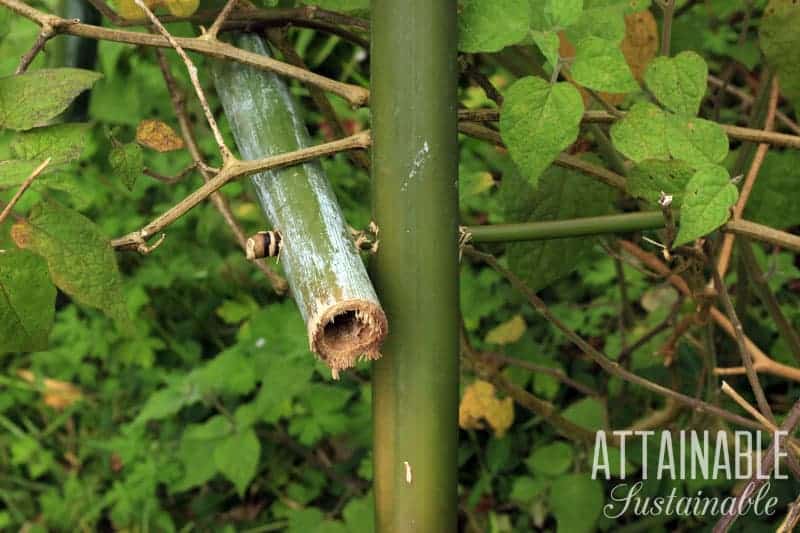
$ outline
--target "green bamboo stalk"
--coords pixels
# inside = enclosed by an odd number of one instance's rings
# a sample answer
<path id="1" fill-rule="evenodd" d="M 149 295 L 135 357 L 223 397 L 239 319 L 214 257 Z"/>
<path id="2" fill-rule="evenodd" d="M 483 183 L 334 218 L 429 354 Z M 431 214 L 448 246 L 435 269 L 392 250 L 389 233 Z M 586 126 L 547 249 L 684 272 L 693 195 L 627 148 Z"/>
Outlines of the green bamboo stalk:
<path id="1" fill-rule="evenodd" d="M 457 125 L 456 0 L 372 0 L 371 106 L 373 121 L 373 215 L 380 229 L 381 243 L 374 262 L 375 284 L 393 327 L 383 347 L 383 358 L 374 365 L 373 387 L 376 523 L 378 532 L 452 532 L 457 528 L 457 430 L 459 355 L 457 226 L 458 222 L 457 181 Z"/>
<path id="2" fill-rule="evenodd" d="M 466 227 L 465 231 L 471 236 L 470 241 L 478 243 L 528 241 L 564 238 L 659 229 L 663 228 L 665 223 L 663 214 L 659 211 L 641 212 L 541 222 L 498 224 Z"/>
<path id="3" fill-rule="evenodd" d="M 352 367 L 360 356 L 374 359 L 380 356 L 379 349 L 387 330 L 387 321 L 330 186 L 319 163 L 315 162 L 254 174 L 251 179 L 264 214 L 281 236 L 280 258 L 293 296 L 306 323 L 310 348 L 331 367 L 334 378 L 341 369 Z M 310 146 L 308 133 L 297 106 L 284 81 L 274 74 L 230 61 L 217 61 L 213 69 L 215 84 L 240 152 L 245 159 L 257 159 Z M 237 34 L 233 36 L 235 46 L 264 55 L 269 55 L 265 42 L 254 34 Z"/>

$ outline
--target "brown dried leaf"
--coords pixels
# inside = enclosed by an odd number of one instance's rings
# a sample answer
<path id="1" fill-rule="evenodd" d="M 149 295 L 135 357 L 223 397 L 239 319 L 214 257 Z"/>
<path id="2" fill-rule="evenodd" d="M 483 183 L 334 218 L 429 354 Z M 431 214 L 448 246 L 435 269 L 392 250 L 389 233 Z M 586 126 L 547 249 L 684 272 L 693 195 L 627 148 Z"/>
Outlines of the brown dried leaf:
<path id="1" fill-rule="evenodd" d="M 625 15 L 625 36 L 620 46 L 624 56 L 636 80 L 641 82 L 647 66 L 657 54 L 659 46 L 658 29 L 654 15 L 648 10 Z M 559 53 L 561 57 L 573 57 L 576 51 L 574 45 L 567 38 L 564 32 L 559 32 L 560 46 Z M 619 105 L 624 99 L 625 95 L 601 92 L 599 93 L 610 105 Z M 584 88 L 579 86 L 585 103 L 587 106 L 591 98 Z"/>
<path id="2" fill-rule="evenodd" d="M 641 82 L 647 66 L 656 55 L 659 47 L 658 30 L 655 18 L 649 10 L 630 14 L 625 17 L 626 31 L 624 40 L 621 44 L 621 48 L 635 78 Z"/>
<path id="3" fill-rule="evenodd" d="M 58 410 L 62 410 L 82 399 L 82 393 L 79 388 L 72 384 L 67 382 L 48 378 L 41 378 L 36 376 L 30 370 L 21 369 L 16 372 L 20 378 L 34 385 L 41 384 L 40 392 L 42 393 L 44 404 Z"/>
<path id="4" fill-rule="evenodd" d="M 184 142 L 168 124 L 157 120 L 149 119 L 143 121 L 138 125 L 136 133 L 136 141 L 141 145 L 155 150 L 161 152 L 166 152 L 178 150 L 184 148 Z"/>
<path id="5" fill-rule="evenodd" d="M 497 399 L 495 395 L 495 387 L 490 383 L 478 379 L 466 388 L 459 407 L 459 424 L 462 429 L 484 429 L 483 419 L 487 422 L 494 432 L 496 437 L 501 438 L 512 425 L 514 418 L 514 407 L 512 398 Z"/>

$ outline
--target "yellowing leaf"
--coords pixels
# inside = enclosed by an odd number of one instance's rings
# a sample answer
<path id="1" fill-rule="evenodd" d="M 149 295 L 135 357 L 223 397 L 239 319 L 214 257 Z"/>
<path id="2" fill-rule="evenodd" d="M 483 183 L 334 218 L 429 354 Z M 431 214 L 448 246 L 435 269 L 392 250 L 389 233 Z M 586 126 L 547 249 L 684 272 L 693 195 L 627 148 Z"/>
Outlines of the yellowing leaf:
<path id="1" fill-rule="evenodd" d="M 485 339 L 487 343 L 504 345 L 513 343 L 519 340 L 525 332 L 527 327 L 525 322 L 521 315 L 517 314 L 509 320 L 497 326 L 489 331 Z"/>
<path id="2" fill-rule="evenodd" d="M 495 395 L 495 387 L 490 383 L 478 379 L 466 388 L 459 407 L 459 426 L 463 429 L 484 429 L 483 419 L 491 427 L 497 437 L 501 438 L 512 425 L 514 418 L 514 407 L 512 398 L 497 399 Z"/>
<path id="3" fill-rule="evenodd" d="M 190 16 L 196 12 L 199 6 L 199 0 L 165 0 L 166 5 L 171 14 L 177 17 L 186 17 Z"/>
<path id="4" fill-rule="evenodd" d="M 17 371 L 18 376 L 29 383 L 37 385 L 41 384 L 41 391 L 45 405 L 60 410 L 68 407 L 74 403 L 82 399 L 82 394 L 80 389 L 74 385 L 68 382 L 47 378 L 42 378 L 33 374 L 30 370 L 22 369 Z"/>
<path id="5" fill-rule="evenodd" d="M 646 67 L 657 54 L 659 45 L 657 23 L 652 13 L 648 10 L 630 14 L 625 17 L 626 32 L 621 47 L 626 60 L 635 78 L 641 82 Z"/>
<path id="6" fill-rule="evenodd" d="M 72 297 L 75 301 L 101 309 L 123 327 L 128 326 L 128 313 L 122 289 L 122 280 L 117 266 L 115 253 L 108 240 L 94 223 L 79 213 L 51 200 L 36 205 L 31 210 L 27 221 L 20 221 L 12 227 L 11 235 L 18 247 L 35 252 L 46 260 L 51 277 L 56 286 Z"/>
<path id="7" fill-rule="evenodd" d="M 116 0 L 117 14 L 124 19 L 129 20 L 142 20 L 147 18 L 143 10 L 137 6 L 134 0 Z M 145 5 L 152 10 L 162 3 L 160 0 L 144 0 Z"/>
<path id="8" fill-rule="evenodd" d="M 141 145 L 155 150 L 161 152 L 166 152 L 178 150 L 184 147 L 184 142 L 169 125 L 158 120 L 147 119 L 139 123 L 136 133 L 136 141 Z"/>

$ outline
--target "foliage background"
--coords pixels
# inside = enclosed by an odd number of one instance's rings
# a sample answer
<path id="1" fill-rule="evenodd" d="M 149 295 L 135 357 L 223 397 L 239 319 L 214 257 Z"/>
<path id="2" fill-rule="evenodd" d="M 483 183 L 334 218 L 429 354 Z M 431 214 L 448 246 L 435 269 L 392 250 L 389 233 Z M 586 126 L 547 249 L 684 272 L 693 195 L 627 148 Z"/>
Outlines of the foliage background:
<path id="1" fill-rule="evenodd" d="M 370 381 L 368 365 L 331 382 L 328 369 L 308 353 L 304 327 L 293 301 L 275 295 L 262 275 L 246 261 L 214 207 L 205 202 L 169 228 L 164 245 L 151 255 L 118 254 L 121 300 L 91 307 L 59 290 L 47 350 L 5 353 L 0 395 L 0 529 L 34 531 L 213 531 L 367 532 L 372 530 Z M 513 424 L 505 434 L 472 428 L 461 431 L 459 454 L 462 527 L 488 531 L 703 530 L 711 526 L 699 519 L 604 519 L 600 514 L 610 485 L 588 478 L 592 447 L 564 439 L 543 420 L 516 405 Z M 103 75 L 90 92 L 80 159 L 59 169 L 61 184 L 29 190 L 17 207 L 24 213 L 43 198 L 63 204 L 90 218 L 105 237 L 118 236 L 139 227 L 189 193 L 199 182 L 196 173 L 171 186 L 139 174 L 127 183 L 108 159 L 116 142 L 130 142 L 141 119 L 157 118 L 175 126 L 174 113 L 152 50 L 100 41 L 94 69 Z M 603 395 L 589 398 L 547 375 L 509 366 L 502 371 L 509 380 L 559 407 L 564 417 L 589 429 L 624 427 L 664 406 L 660 398 L 599 373 L 490 268 L 464 260 L 462 268 L 461 310 L 468 338 L 476 348 L 560 370 Z M 677 296 L 665 284 L 607 253 L 612 241 L 583 239 L 494 248 L 538 289 L 560 319 L 611 355 L 666 318 Z M 464 224 L 584 216 L 632 206 L 632 199 L 619 199 L 610 189 L 572 171 L 553 167 L 542 174 L 535 192 L 505 151 L 463 136 L 460 148 L 460 198 Z M 680 2 L 672 31 L 672 54 L 692 49 L 705 59 L 711 72 L 729 76 L 732 83 L 754 92 L 764 68 L 756 30 L 766 2 Z M 365 51 L 341 39 L 307 29 L 291 29 L 290 37 L 311 69 L 342 81 L 367 85 L 370 67 Z M 790 176 L 800 164 L 798 151 L 770 151 L 748 211 L 749 217 L 785 228 L 799 222 L 791 203 L 779 201 L 793 192 Z M 693 394 L 702 359 L 694 343 L 680 340 L 670 369 L 659 352 L 670 334 L 665 330 L 633 354 L 631 368 L 643 376 Z M 510 61 L 502 39 L 516 31 L 519 2 L 501 2 L 496 32 L 461 44 L 463 50 L 500 52 L 477 57 L 474 66 L 504 92 L 520 74 L 519 62 Z M 369 223 L 368 178 L 341 154 L 322 160 L 351 226 L 362 229 Z M 794 254 L 758 248 L 756 252 L 786 315 L 798 324 L 798 271 Z M 0 12 L 0 76 L 10 75 L 38 33 L 37 26 L 4 10 Z M 752 301 L 743 318 L 749 335 L 778 361 L 794 364 L 788 349 L 759 303 Z M 245 183 L 232 183 L 222 190 L 248 233 L 263 228 L 262 218 Z M 699 115 L 735 124 L 746 117 L 737 99 L 707 91 Z M 645 487 L 648 494 L 667 494 L 673 482 L 680 493 L 729 494 L 733 481 L 652 482 Z M 163 175 L 176 175 L 191 161 L 186 153 L 144 150 L 144 165 Z M 766 377 L 766 388 L 776 411 L 785 412 L 798 395 L 795 383 Z M 309 101 L 307 89 L 293 83 L 316 141 L 329 139 L 331 129 Z M 368 127 L 369 114 L 330 97 L 351 132 Z M 189 99 L 201 147 L 214 166 L 215 144 L 193 99 Z M 667 428 L 724 428 L 718 421 L 683 412 L 668 422 Z M 464 75 L 459 96 L 467 108 L 495 107 Z M 57 64 L 64 37 L 56 37 L 30 68 Z M 772 484 L 783 507 L 797 495 L 796 481 Z M 548 69 L 546 59 L 529 44 L 518 55 L 531 60 L 524 68 Z M 735 364 L 734 343 L 715 335 L 719 359 Z M 571 153 L 597 152 L 592 132 L 582 132 Z M 483 3 L 466 0 L 462 4 L 463 39 L 469 38 L 470 15 Z M 14 132 L 1 130 L 0 160 L 12 159 Z M 745 517 L 735 526 L 746 531 L 771 530 L 776 526 Z M 621 330 L 620 268 L 624 274 L 629 321 Z M 173 74 L 186 89 L 190 83 L 175 55 L 169 54 Z M 0 248 L 12 248 L 9 223 L 0 227 Z M 189 23 L 170 24 L 174 35 L 196 35 Z M 208 76 L 203 77 L 213 109 L 220 110 Z M 23 370 L 58 382 L 19 379 Z M 730 169 L 738 158 L 736 143 L 723 163 Z M 466 365 L 461 384 L 466 388 L 476 379 Z M 63 391 L 64 382 L 76 386 L 78 401 Z M 552 37 L 542 33 L 543 52 L 552 51 Z M 194 55 L 201 72 L 207 72 L 207 59 Z M 329 7 L 344 9 L 361 6 L 331 1 Z M 683 302 L 682 312 L 690 313 L 694 304 Z M 59 10 L 53 2 L 38 7 Z M 636 100 L 619 101 L 626 109 Z"/>

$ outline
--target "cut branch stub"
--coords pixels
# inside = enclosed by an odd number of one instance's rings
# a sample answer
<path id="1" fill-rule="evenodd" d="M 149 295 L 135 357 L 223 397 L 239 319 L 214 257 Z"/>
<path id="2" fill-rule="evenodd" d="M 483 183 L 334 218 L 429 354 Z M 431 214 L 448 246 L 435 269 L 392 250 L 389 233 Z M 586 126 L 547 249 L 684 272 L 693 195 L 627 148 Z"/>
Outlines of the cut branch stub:
<path id="1" fill-rule="evenodd" d="M 335 378 L 340 370 L 352 367 L 359 358 L 375 359 L 380 356 L 379 350 L 388 330 L 387 320 L 331 188 L 318 161 L 259 173 L 250 177 L 261 207 L 273 228 L 269 243 L 262 233 L 253 239 L 253 254 L 269 253 L 273 235 L 280 235 L 279 254 L 293 296 L 307 325 L 310 349 L 329 365 Z M 310 144 L 307 129 L 285 82 L 275 75 L 238 63 L 219 61 L 214 66 L 215 84 L 242 158 L 256 159 L 303 148 Z M 268 56 L 266 45 L 260 37 L 250 34 L 236 34 L 233 38 L 237 47 Z"/>
<path id="2" fill-rule="evenodd" d="M 245 248 L 247 260 L 252 260 L 270 257 L 278 257 L 281 247 L 281 236 L 279 232 L 275 231 L 261 231 L 247 239 Z"/>

